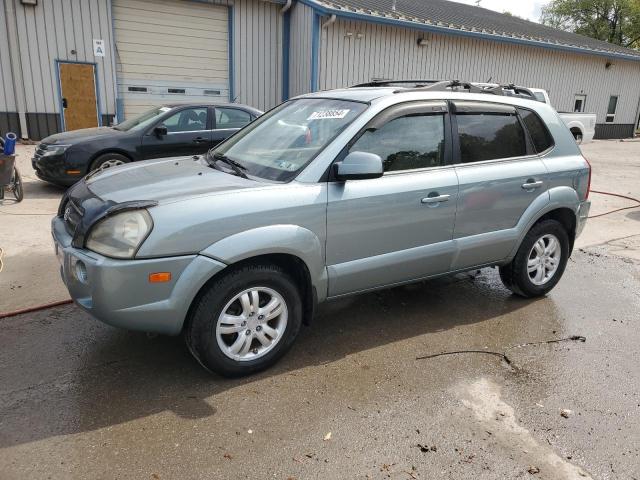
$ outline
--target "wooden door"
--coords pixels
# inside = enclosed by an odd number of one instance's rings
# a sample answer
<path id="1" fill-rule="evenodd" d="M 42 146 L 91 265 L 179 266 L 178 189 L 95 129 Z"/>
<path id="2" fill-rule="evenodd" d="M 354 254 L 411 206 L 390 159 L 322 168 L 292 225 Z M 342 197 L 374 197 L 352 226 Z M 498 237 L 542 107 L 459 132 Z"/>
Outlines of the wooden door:
<path id="1" fill-rule="evenodd" d="M 96 91 L 94 65 L 88 64 L 64 63 L 59 63 L 60 84 L 64 116 L 64 127 L 66 131 L 94 127 L 98 127 L 98 117 Z"/>

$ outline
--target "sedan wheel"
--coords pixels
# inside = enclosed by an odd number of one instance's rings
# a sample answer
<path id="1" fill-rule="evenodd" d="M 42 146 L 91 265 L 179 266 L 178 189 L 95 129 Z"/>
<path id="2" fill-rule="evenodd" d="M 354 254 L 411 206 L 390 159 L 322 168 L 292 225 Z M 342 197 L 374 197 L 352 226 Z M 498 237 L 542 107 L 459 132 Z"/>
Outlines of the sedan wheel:
<path id="1" fill-rule="evenodd" d="M 216 337 L 219 348 L 230 359 L 238 361 L 248 361 L 257 359 L 269 353 L 278 343 L 282 338 L 287 325 L 288 311 L 286 303 L 282 295 L 269 287 L 253 287 L 240 292 L 229 301 L 223 309 L 218 319 L 216 327 Z"/>
<path id="2" fill-rule="evenodd" d="M 100 165 L 99 170 L 105 170 L 109 168 L 121 165 L 123 165 L 125 162 L 121 160 L 117 159 L 109 159 L 104 162 Z"/>

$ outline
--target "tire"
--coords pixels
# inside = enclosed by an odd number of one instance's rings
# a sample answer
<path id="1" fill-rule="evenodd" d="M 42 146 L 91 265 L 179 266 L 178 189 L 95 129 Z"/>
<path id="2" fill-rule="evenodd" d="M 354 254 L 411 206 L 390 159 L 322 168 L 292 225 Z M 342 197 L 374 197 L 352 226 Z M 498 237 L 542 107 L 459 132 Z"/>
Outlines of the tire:
<path id="1" fill-rule="evenodd" d="M 279 266 L 268 264 L 239 266 L 208 285 L 194 301 L 184 334 L 188 348 L 197 360 L 207 369 L 227 377 L 236 377 L 258 372 L 274 364 L 292 345 L 300 330 L 303 310 L 300 292 L 292 278 Z M 272 311 L 274 299 L 284 305 L 280 313 L 269 320 L 268 312 L 277 313 L 278 308 Z M 255 307 L 254 291 L 258 291 L 258 311 Z M 245 293 L 247 301 L 243 307 L 242 297 Z M 270 340 L 271 344 L 267 346 L 262 343 Z"/>
<path id="2" fill-rule="evenodd" d="M 572 133 L 577 144 L 580 145 L 582 142 L 583 136 L 581 132 L 579 131 L 572 131 Z"/>
<path id="3" fill-rule="evenodd" d="M 24 197 L 24 194 L 22 180 L 19 172 L 16 167 L 14 171 L 13 186 L 13 193 L 15 198 L 18 203 L 22 201 Z"/>
<path id="4" fill-rule="evenodd" d="M 566 230 L 558 221 L 549 219 L 535 224 L 525 236 L 513 260 L 499 269 L 501 279 L 506 288 L 510 289 L 516 295 L 527 298 L 543 296 L 553 289 L 563 275 L 569 256 L 569 239 Z M 551 246 L 554 239 L 556 243 L 556 249 Z"/>
<path id="5" fill-rule="evenodd" d="M 104 169 L 124 164 L 130 162 L 129 158 L 123 155 L 114 152 L 112 153 L 107 153 L 99 156 L 94 160 L 92 161 L 90 166 L 89 171 L 90 172 L 100 169 Z"/>

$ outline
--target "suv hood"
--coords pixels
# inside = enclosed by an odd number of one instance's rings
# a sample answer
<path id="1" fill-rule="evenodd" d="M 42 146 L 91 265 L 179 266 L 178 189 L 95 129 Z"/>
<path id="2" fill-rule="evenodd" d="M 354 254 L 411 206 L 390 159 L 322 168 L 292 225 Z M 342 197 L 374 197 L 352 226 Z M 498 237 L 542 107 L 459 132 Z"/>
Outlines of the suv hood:
<path id="1" fill-rule="evenodd" d="M 203 194 L 255 187 L 260 184 L 255 181 L 228 174 L 210 167 L 202 157 L 177 157 L 137 162 L 113 168 L 87 175 L 84 180 L 89 190 L 95 195 L 104 200 L 118 203 L 131 201 L 148 200 L 162 202 L 183 199 Z"/>
<path id="2" fill-rule="evenodd" d="M 96 128 L 89 128 L 60 133 L 49 136 L 42 140 L 42 143 L 49 144 L 73 144 L 81 142 L 94 140 L 100 137 L 111 135 L 113 136 L 120 135 L 127 132 L 122 132 L 109 127 L 98 127 Z"/>

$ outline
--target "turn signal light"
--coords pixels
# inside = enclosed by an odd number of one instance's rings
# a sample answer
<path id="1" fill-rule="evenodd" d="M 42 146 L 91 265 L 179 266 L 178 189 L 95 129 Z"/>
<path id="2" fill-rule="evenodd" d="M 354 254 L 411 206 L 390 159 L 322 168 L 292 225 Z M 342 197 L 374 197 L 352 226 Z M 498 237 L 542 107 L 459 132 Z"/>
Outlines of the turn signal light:
<path id="1" fill-rule="evenodd" d="M 171 279 L 171 272 L 158 272 L 154 273 L 150 273 L 148 278 L 150 283 L 162 283 L 169 282 Z"/>
<path id="2" fill-rule="evenodd" d="M 66 173 L 70 175 L 77 175 L 81 174 L 81 171 L 79 170 L 66 170 Z"/>

